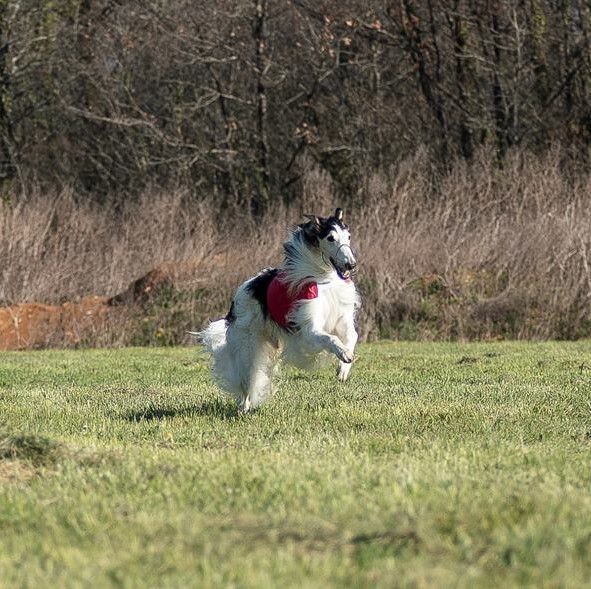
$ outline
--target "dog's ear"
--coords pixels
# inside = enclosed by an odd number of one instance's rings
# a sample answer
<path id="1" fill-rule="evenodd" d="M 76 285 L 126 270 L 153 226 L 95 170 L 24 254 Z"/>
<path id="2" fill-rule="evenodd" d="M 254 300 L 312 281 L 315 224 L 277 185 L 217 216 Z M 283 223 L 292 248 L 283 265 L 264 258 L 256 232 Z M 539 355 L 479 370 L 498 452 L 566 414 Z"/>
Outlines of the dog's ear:
<path id="1" fill-rule="evenodd" d="M 320 218 L 314 215 L 305 214 L 304 216 L 310 220 L 308 222 L 298 225 L 303 231 L 304 236 L 307 242 L 313 245 L 317 245 L 319 240 L 319 236 L 322 224 L 322 222 Z"/>
<path id="2" fill-rule="evenodd" d="M 319 227 L 321 226 L 321 222 L 319 218 L 315 215 L 307 214 L 302 215 L 312 223 L 316 226 Z"/>
<path id="3" fill-rule="evenodd" d="M 348 225 L 343 221 L 343 210 L 340 208 L 336 208 L 334 215 L 334 218 L 341 224 L 343 228 L 348 229 Z"/>

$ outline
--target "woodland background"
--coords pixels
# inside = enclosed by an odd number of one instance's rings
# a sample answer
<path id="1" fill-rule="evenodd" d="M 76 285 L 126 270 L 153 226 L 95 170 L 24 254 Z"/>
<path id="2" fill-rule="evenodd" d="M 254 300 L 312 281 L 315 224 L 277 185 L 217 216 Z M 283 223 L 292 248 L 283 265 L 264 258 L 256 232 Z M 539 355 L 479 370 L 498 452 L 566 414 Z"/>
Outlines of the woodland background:
<path id="1" fill-rule="evenodd" d="M 451 0 L 399 1 L 221 0 L 214 2 L 131 0 L 0 0 L 0 306 L 0 335 L 11 328 L 17 347 L 179 343 L 185 331 L 224 313 L 236 284 L 265 265 L 278 264 L 287 228 L 309 212 L 325 215 L 337 204 L 345 209 L 360 252 L 359 286 L 365 299 L 360 325 L 363 336 L 415 339 L 577 338 L 591 335 L 591 248 L 589 203 L 591 196 L 591 8 L 584 0 Z M 39 323 L 26 327 L 32 313 L 41 313 Z"/>

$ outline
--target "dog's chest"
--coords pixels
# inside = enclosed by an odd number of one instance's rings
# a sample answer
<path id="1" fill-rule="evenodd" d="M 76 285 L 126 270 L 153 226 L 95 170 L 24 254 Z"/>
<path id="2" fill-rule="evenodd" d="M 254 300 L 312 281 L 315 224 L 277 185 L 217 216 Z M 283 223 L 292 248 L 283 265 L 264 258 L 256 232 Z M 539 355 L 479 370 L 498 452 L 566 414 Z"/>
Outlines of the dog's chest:
<path id="1" fill-rule="evenodd" d="M 322 307 L 322 311 L 326 319 L 327 326 L 333 325 L 345 316 L 353 315 L 359 303 L 358 294 L 352 282 L 339 281 L 325 285 L 319 285 L 319 301 Z"/>

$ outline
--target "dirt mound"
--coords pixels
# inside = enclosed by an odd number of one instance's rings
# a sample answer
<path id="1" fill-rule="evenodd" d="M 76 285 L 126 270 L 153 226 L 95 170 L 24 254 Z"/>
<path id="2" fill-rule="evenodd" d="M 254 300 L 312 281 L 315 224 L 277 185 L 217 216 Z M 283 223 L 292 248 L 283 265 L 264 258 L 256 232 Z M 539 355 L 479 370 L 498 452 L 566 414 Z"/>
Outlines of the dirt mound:
<path id="1" fill-rule="evenodd" d="M 58 344 L 66 346 L 74 346 L 80 344 L 84 339 L 89 330 L 96 330 L 104 322 L 110 310 L 107 297 L 92 296 L 85 298 L 78 302 L 67 302 L 60 305 L 51 305 L 36 303 L 26 303 L 13 305 L 9 307 L 0 308 L 0 350 L 11 350 L 40 348 Z"/>
<path id="2" fill-rule="evenodd" d="M 100 340 L 100 335 L 110 327 L 117 326 L 120 330 L 124 329 L 125 318 L 133 314 L 142 315 L 159 294 L 168 289 L 178 288 L 190 290 L 211 281 L 211 270 L 224 261 L 221 256 L 213 256 L 207 265 L 197 260 L 163 263 L 132 282 L 124 291 L 112 297 L 90 296 L 75 302 L 67 302 L 58 305 L 38 303 L 22 303 L 0 308 L 0 350 L 19 350 L 52 347 L 73 347 Z"/>
<path id="3" fill-rule="evenodd" d="M 108 299 L 108 305 L 115 305 L 144 304 L 150 301 L 154 296 L 165 288 L 172 288 L 174 284 L 174 276 L 173 269 L 167 264 L 154 269 L 143 276 L 132 282 L 126 290 Z"/>

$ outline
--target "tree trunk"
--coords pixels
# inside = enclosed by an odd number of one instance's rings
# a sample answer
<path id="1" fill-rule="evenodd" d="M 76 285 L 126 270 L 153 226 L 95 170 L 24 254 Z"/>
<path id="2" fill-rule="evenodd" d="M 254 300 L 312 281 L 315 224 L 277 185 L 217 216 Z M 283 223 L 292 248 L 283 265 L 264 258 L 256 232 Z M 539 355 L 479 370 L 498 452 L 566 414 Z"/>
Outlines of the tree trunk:
<path id="1" fill-rule="evenodd" d="M 267 131 L 267 91 L 264 79 L 266 71 L 267 51 L 267 0 L 255 0 L 256 13 L 253 32 L 256 50 L 255 55 L 257 122 L 257 142 L 258 184 L 256 193 L 253 197 L 251 204 L 252 213 L 257 216 L 263 213 L 268 207 L 270 182 L 269 161 L 269 151 Z"/>

